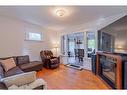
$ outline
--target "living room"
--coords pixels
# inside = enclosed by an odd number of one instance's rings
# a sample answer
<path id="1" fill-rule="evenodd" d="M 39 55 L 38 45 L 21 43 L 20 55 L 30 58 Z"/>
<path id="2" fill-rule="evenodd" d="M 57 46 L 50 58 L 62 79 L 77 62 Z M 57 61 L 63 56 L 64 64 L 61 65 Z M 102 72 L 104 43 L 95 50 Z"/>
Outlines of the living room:
<path id="1" fill-rule="evenodd" d="M 0 6 L 0 61 L 0 89 L 38 89 L 36 90 L 42 89 L 46 90 L 47 89 L 51 90 L 54 89 L 83 89 L 81 90 L 90 89 L 127 89 L 127 82 L 126 75 L 123 74 L 125 65 L 124 65 L 122 69 L 122 65 L 123 59 L 123 53 L 126 54 L 126 34 L 123 30 L 122 34 L 114 31 L 110 32 L 112 28 L 117 27 L 116 30 L 125 29 L 127 21 L 127 6 Z M 105 74 L 101 75 L 102 73 L 109 74 L 105 70 L 107 68 L 100 65 L 102 60 L 111 61 L 116 62 L 116 69 L 111 68 L 118 73 L 115 75 L 110 72 L 113 77 L 111 80 L 109 75 L 109 80 L 104 77 Z M 112 24 L 116 22 L 118 24 Z M 119 28 L 118 26 L 123 25 Z M 100 68 L 102 72 L 100 73 Z M 108 33 L 106 34 L 102 32 Z M 92 55 L 96 54 L 96 56 Z M 115 39 L 112 38 L 115 37 Z"/>

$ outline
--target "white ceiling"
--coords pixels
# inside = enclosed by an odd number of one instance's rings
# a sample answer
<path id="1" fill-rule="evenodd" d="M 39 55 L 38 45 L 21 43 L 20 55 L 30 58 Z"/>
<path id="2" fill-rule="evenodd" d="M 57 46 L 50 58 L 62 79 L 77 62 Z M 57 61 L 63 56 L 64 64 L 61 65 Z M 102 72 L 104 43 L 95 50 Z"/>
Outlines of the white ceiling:
<path id="1" fill-rule="evenodd" d="M 119 14 L 125 12 L 127 12 L 127 6 L 62 6 L 62 8 L 65 8 L 67 10 L 68 14 L 68 16 L 62 17 L 58 17 L 53 13 L 55 9 L 61 7 L 59 6 L 16 6 L 14 7 L 0 6 L 0 15 L 5 16 L 22 20 L 39 25 L 47 28 L 48 29 L 61 30 L 70 27 L 84 24 L 95 20 L 111 16 Z"/>

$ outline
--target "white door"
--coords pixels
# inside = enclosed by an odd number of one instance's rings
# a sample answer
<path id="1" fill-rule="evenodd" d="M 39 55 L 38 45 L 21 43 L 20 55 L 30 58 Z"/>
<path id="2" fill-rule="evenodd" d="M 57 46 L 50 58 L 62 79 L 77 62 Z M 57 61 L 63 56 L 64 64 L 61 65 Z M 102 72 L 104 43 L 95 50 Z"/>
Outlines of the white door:
<path id="1" fill-rule="evenodd" d="M 93 32 L 84 32 L 84 37 L 85 51 L 84 64 L 84 69 L 91 70 L 92 68 L 91 56 L 95 51 L 95 33 Z"/>

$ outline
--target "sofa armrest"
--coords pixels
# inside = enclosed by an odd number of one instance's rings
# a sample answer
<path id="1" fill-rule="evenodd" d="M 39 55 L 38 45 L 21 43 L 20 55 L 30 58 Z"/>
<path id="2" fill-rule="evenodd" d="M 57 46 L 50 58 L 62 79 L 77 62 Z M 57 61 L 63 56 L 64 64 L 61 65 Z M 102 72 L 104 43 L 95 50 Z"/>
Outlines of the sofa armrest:
<path id="1" fill-rule="evenodd" d="M 34 90 L 40 90 L 44 89 L 44 85 L 42 85 L 40 86 L 33 89 Z"/>
<path id="2" fill-rule="evenodd" d="M 0 89 L 7 90 L 8 89 L 6 85 L 2 82 L 0 82 Z"/>
<path id="3" fill-rule="evenodd" d="M 39 78 L 38 78 L 33 82 L 28 85 L 33 89 L 47 89 L 47 84 L 43 79 Z"/>

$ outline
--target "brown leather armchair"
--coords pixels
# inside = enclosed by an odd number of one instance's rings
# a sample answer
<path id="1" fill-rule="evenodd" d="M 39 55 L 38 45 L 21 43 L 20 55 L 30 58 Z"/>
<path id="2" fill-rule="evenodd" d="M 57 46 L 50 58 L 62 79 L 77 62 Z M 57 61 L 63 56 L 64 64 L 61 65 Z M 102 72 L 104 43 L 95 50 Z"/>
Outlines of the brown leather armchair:
<path id="1" fill-rule="evenodd" d="M 54 57 L 52 52 L 48 50 L 43 50 L 45 51 L 41 51 L 40 54 L 43 64 L 43 66 L 47 68 L 51 68 L 51 69 L 59 67 L 60 61 L 59 57 Z"/>

